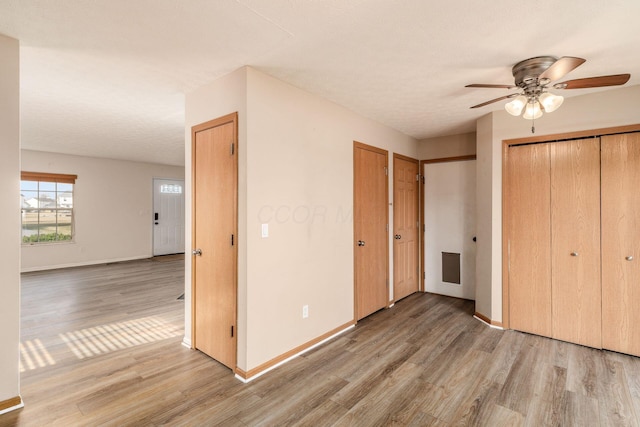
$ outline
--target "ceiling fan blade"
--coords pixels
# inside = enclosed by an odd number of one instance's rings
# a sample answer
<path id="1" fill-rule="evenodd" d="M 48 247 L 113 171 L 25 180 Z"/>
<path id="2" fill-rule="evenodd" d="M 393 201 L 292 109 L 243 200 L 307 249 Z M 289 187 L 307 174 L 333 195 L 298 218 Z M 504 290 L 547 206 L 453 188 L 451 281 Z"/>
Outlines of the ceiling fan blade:
<path id="1" fill-rule="evenodd" d="M 553 88 L 560 89 L 578 89 L 610 86 L 623 85 L 630 79 L 630 74 L 619 74 L 617 75 L 612 75 L 578 79 L 571 80 L 555 84 Z"/>
<path id="2" fill-rule="evenodd" d="M 509 89 L 514 88 L 517 86 L 511 85 L 505 85 L 485 84 L 470 84 L 465 86 L 465 87 L 474 88 L 504 88 Z"/>
<path id="3" fill-rule="evenodd" d="M 482 107 L 492 103 L 494 103 L 505 99 L 512 98 L 519 95 L 517 92 L 516 94 L 512 94 L 500 97 L 474 106 L 470 107 L 472 109 Z"/>
<path id="4" fill-rule="evenodd" d="M 549 79 L 550 81 L 554 81 L 560 79 L 573 70 L 584 63 L 586 60 L 582 58 L 572 57 L 561 57 L 542 73 L 540 74 L 539 79 Z"/>

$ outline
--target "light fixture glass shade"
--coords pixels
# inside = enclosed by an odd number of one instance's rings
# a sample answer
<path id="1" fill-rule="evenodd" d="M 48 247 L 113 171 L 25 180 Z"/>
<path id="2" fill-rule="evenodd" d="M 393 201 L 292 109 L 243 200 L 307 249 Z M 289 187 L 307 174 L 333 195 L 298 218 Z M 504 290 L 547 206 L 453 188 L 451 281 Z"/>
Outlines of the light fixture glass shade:
<path id="1" fill-rule="evenodd" d="M 523 118 L 528 120 L 532 119 L 536 119 L 540 118 L 543 114 L 542 110 L 540 106 L 539 102 L 536 101 L 532 103 L 527 103 L 525 110 L 525 113 L 523 114 Z"/>
<path id="2" fill-rule="evenodd" d="M 519 116 L 522 112 L 524 108 L 527 103 L 527 99 L 524 95 L 520 95 L 511 101 L 505 105 L 505 110 L 510 114 L 514 116 Z"/>
<path id="3" fill-rule="evenodd" d="M 546 92 L 540 95 L 539 100 L 545 112 L 552 112 L 558 109 L 562 104 L 565 97 L 552 94 L 548 92 Z"/>

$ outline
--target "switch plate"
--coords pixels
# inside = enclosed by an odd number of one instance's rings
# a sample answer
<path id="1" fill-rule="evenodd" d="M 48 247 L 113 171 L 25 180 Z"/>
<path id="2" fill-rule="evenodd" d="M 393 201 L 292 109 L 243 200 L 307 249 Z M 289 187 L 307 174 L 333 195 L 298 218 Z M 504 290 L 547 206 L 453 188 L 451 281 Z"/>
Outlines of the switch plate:
<path id="1" fill-rule="evenodd" d="M 261 234 L 262 238 L 267 238 L 269 234 L 268 225 L 267 223 L 263 224 L 262 223 L 261 230 Z"/>
<path id="2" fill-rule="evenodd" d="M 304 305 L 302 308 L 302 318 L 308 318 L 309 316 L 309 309 L 308 305 Z"/>

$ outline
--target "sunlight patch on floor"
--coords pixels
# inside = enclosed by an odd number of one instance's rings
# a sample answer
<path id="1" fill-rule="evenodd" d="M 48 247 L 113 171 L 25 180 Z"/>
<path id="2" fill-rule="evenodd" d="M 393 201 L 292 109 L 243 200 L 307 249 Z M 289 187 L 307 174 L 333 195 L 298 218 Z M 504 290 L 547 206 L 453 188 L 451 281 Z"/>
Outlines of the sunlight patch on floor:
<path id="1" fill-rule="evenodd" d="M 24 372 L 27 370 L 33 370 L 37 368 L 41 368 L 47 366 L 55 365 L 55 361 L 51 356 L 45 347 L 39 339 L 32 340 L 28 340 L 20 343 L 19 346 L 20 355 L 19 368 L 20 372 Z"/>
<path id="2" fill-rule="evenodd" d="M 180 336 L 183 332 L 180 328 L 155 316 L 102 325 L 59 334 L 60 338 L 66 343 L 68 347 L 79 360 L 89 357 L 135 346 Z"/>

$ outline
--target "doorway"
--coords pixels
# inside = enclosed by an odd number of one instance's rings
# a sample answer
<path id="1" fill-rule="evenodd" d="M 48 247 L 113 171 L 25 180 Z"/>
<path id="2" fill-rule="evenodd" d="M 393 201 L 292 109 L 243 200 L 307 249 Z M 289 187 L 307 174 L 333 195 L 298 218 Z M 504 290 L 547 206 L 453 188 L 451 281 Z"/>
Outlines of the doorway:
<path id="1" fill-rule="evenodd" d="M 359 320 L 387 306 L 389 301 L 388 278 L 388 166 L 388 151 L 354 141 L 354 230 L 355 306 L 356 320 Z"/>
<path id="2" fill-rule="evenodd" d="M 154 190 L 153 201 L 154 208 L 153 243 L 153 255 L 155 256 L 182 253 L 185 251 L 185 211 L 184 180 L 168 179 L 161 179 L 153 178 L 153 185 Z"/>
<path id="3" fill-rule="evenodd" d="M 236 324 L 237 300 L 237 197 L 238 192 L 237 127 L 237 112 L 229 115 L 192 127 L 192 145 L 193 161 L 192 168 L 193 196 L 192 217 L 193 231 L 192 240 L 194 249 L 192 259 L 192 346 L 235 371 L 237 352 Z"/>
<path id="4" fill-rule="evenodd" d="M 424 266 L 425 276 L 424 291 L 460 298 L 475 300 L 475 258 L 476 254 L 475 241 L 476 183 L 476 166 L 475 155 L 466 158 L 440 159 L 434 162 L 425 160 L 423 173 L 425 178 L 424 201 L 425 241 Z"/>

